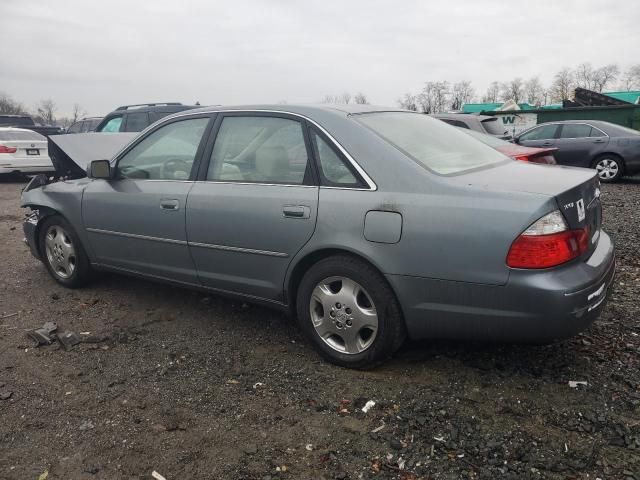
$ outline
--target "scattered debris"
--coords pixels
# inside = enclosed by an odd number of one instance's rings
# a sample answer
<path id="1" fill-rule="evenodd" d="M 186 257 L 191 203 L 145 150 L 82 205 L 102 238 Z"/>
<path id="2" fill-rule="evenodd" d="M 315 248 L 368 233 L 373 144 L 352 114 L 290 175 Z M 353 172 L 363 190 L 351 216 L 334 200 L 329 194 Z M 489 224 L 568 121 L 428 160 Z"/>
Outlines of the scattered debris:
<path id="1" fill-rule="evenodd" d="M 310 443 L 305 446 L 305 447 L 307 451 L 312 451 L 313 449 L 313 445 Z"/>
<path id="2" fill-rule="evenodd" d="M 258 382 L 253 385 L 253 389 L 258 389 L 256 388 L 260 387 L 264 386 L 264 383 Z"/>
<path id="3" fill-rule="evenodd" d="M 151 475 L 152 475 L 153 478 L 157 480 L 166 480 L 166 478 L 162 475 L 156 471 L 154 470 Z"/>
<path id="4" fill-rule="evenodd" d="M 34 330 L 27 331 L 27 335 L 31 338 L 36 342 L 37 346 L 44 345 L 50 345 L 57 338 L 54 334 L 59 326 L 54 322 L 46 322 L 42 327 Z"/>
<path id="5" fill-rule="evenodd" d="M 569 381 L 568 384 L 570 388 L 576 388 L 580 385 L 586 386 L 588 385 L 587 381 Z"/>
<path id="6" fill-rule="evenodd" d="M 90 430 L 95 428 L 95 424 L 92 421 L 88 420 L 84 420 L 79 427 L 79 430 L 82 431 Z"/>
<path id="7" fill-rule="evenodd" d="M 1 316 L 0 319 L 4 319 L 19 315 L 18 314 L 18 312 L 15 312 L 13 313 Z"/>
<path id="8" fill-rule="evenodd" d="M 39 475 L 38 480 L 46 480 L 48 478 L 49 474 L 49 473 L 48 469 L 44 469 L 46 470 L 41 474 Z"/>
<path id="9" fill-rule="evenodd" d="M 69 350 L 72 347 L 82 342 L 83 340 L 76 332 L 70 331 L 65 331 L 57 335 L 57 339 L 65 350 Z"/>
<path id="10" fill-rule="evenodd" d="M 379 426 L 372 430 L 371 433 L 376 433 L 382 430 L 383 428 L 384 430 L 385 424 L 383 424 Z"/>
<path id="11" fill-rule="evenodd" d="M 366 414 L 370 409 L 376 405 L 376 402 L 372 400 L 370 400 L 366 402 L 366 403 L 361 409 L 362 412 Z"/>

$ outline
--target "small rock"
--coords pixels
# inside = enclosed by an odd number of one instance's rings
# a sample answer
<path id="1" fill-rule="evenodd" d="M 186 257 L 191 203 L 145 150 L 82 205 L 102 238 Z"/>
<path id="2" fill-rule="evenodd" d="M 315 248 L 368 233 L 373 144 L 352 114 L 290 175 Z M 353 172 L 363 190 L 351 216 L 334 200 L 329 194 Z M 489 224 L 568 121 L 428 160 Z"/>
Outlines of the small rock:
<path id="1" fill-rule="evenodd" d="M 13 392 L 9 391 L 3 391 L 1 392 L 0 393 L 0 400 L 7 400 L 12 396 Z"/>
<path id="2" fill-rule="evenodd" d="M 257 453 L 258 452 L 258 448 L 257 445 L 253 444 L 249 444 L 243 449 L 244 453 L 248 454 L 249 455 L 253 455 Z"/>
<path id="3" fill-rule="evenodd" d="M 98 473 L 100 468 L 94 465 L 90 465 L 92 466 L 87 466 L 83 471 L 90 474 L 94 475 Z"/>
<path id="4" fill-rule="evenodd" d="M 167 427 L 161 424 L 154 424 L 151 428 L 154 433 L 161 433 L 167 431 Z"/>
<path id="5" fill-rule="evenodd" d="M 79 430 L 84 431 L 89 430 L 95 428 L 95 427 L 94 423 L 89 420 L 85 420 L 87 421 L 82 422 L 80 426 L 79 425 Z"/>
<path id="6" fill-rule="evenodd" d="M 391 449 L 392 448 L 396 450 L 401 450 L 402 448 L 402 444 L 399 440 L 395 439 L 392 439 L 390 442 Z"/>
<path id="7" fill-rule="evenodd" d="M 59 300 L 60 298 L 60 296 L 56 293 L 54 293 L 50 295 L 50 298 L 53 300 Z"/>

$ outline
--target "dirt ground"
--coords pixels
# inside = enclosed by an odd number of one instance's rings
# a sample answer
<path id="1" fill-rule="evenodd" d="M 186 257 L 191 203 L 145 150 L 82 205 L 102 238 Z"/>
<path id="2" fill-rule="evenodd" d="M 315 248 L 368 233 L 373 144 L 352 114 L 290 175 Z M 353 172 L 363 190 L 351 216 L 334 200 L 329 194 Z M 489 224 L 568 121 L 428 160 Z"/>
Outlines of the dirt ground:
<path id="1" fill-rule="evenodd" d="M 277 312 L 203 294 L 114 275 L 104 275 L 88 288 L 73 291 L 57 286 L 22 243 L 20 193 L 24 183 L 0 180 L 0 479 L 36 479 L 47 471 L 49 479 L 151 479 L 153 470 L 171 479 L 640 479 L 640 178 L 602 187 L 605 226 L 617 243 L 618 267 L 614 287 L 602 316 L 590 330 L 570 341 L 543 347 L 432 342 L 405 345 L 394 360 L 371 372 L 352 371 L 325 364 L 303 340 L 293 322 Z M 82 343 L 66 351 L 57 344 L 36 348 L 24 331 L 51 320 L 63 329 L 89 333 L 98 343 Z M 370 399 L 377 403 L 366 414 L 360 409 Z M 588 384 L 570 388 L 568 381 L 584 381 Z"/>

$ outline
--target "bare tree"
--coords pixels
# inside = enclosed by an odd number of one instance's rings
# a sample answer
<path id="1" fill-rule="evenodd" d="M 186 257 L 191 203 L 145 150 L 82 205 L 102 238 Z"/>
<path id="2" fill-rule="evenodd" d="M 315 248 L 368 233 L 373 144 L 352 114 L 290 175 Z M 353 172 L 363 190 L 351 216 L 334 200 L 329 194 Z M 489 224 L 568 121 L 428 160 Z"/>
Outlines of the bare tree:
<path id="1" fill-rule="evenodd" d="M 86 116 L 86 111 L 77 103 L 76 102 L 73 106 L 72 115 L 71 120 L 70 118 L 71 123 L 74 123 Z"/>
<path id="2" fill-rule="evenodd" d="M 57 107 L 55 103 L 52 99 L 45 99 L 41 100 L 37 107 L 37 116 L 42 123 L 46 125 L 55 125 L 55 114 Z"/>
<path id="3" fill-rule="evenodd" d="M 628 68 L 625 72 L 621 80 L 620 89 L 628 91 L 635 89 L 640 89 L 640 64 L 636 64 Z"/>
<path id="4" fill-rule="evenodd" d="M 485 95 L 483 98 L 483 102 L 497 103 L 499 101 L 500 91 L 500 86 L 499 82 L 495 81 L 490 84 L 487 90 Z"/>
<path id="5" fill-rule="evenodd" d="M 367 97 L 364 93 L 360 92 L 359 92 L 355 95 L 354 100 L 356 104 L 368 104 L 369 102 Z"/>
<path id="6" fill-rule="evenodd" d="M 542 85 L 540 81 L 539 77 L 536 76 L 528 80 L 525 84 L 524 89 L 525 93 L 525 97 L 528 103 L 532 105 L 541 105 L 545 103 L 545 90 Z"/>
<path id="7" fill-rule="evenodd" d="M 403 97 L 398 100 L 398 105 L 402 108 L 407 110 L 416 111 L 418 110 L 417 96 L 410 93 L 406 93 Z"/>
<path id="8" fill-rule="evenodd" d="M 607 88 L 607 86 L 614 82 L 619 74 L 620 73 L 619 68 L 616 64 L 610 64 L 599 68 L 594 71 L 593 78 L 593 89 L 596 91 L 601 92 Z"/>
<path id="9" fill-rule="evenodd" d="M 460 110 L 464 104 L 472 101 L 474 94 L 474 90 L 471 85 L 471 82 L 466 80 L 454 84 L 451 90 L 450 102 L 450 108 L 453 110 Z"/>
<path id="10" fill-rule="evenodd" d="M 439 82 L 426 82 L 424 87 L 420 94 L 417 97 L 417 102 L 420 107 L 422 112 L 427 113 L 437 113 L 445 111 L 449 93 L 449 84 L 446 80 Z"/>
<path id="11" fill-rule="evenodd" d="M 339 97 L 339 103 L 344 104 L 349 104 L 349 103 L 351 99 L 351 94 L 347 92 L 343 92 Z"/>
<path id="12" fill-rule="evenodd" d="M 593 90 L 595 85 L 594 81 L 595 77 L 595 72 L 592 66 L 588 61 L 579 65 L 578 66 L 575 71 L 575 83 L 577 87 Z"/>
<path id="13" fill-rule="evenodd" d="M 321 102 L 327 104 L 339 103 L 338 102 L 337 97 L 333 95 L 328 94 L 326 95 L 325 95 Z"/>
<path id="14" fill-rule="evenodd" d="M 570 68 L 566 67 L 555 74 L 551 89 L 551 97 L 553 101 L 563 101 L 569 99 L 576 85 L 574 72 Z"/>
<path id="15" fill-rule="evenodd" d="M 4 114 L 15 115 L 24 113 L 25 111 L 23 104 L 14 100 L 8 95 L 0 92 L 0 114 Z"/>
<path id="16" fill-rule="evenodd" d="M 508 82 L 501 85 L 501 99 L 504 101 L 512 100 L 518 104 L 524 97 L 524 84 L 522 78 L 518 77 Z"/>

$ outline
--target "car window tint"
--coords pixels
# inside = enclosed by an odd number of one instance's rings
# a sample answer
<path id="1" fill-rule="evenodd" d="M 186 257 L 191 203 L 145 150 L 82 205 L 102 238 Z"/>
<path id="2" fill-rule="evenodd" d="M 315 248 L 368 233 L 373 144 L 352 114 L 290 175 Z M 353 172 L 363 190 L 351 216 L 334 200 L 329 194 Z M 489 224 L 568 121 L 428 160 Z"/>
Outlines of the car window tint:
<path id="1" fill-rule="evenodd" d="M 149 120 L 147 112 L 141 112 L 139 113 L 129 113 L 126 120 L 125 129 L 126 132 L 138 132 L 144 130 L 149 124 Z"/>
<path id="2" fill-rule="evenodd" d="M 347 165 L 327 142 L 315 132 L 312 132 L 312 138 L 320 166 L 322 180 L 322 184 L 328 186 L 360 187 L 361 185 L 356 177 Z"/>
<path id="3" fill-rule="evenodd" d="M 523 134 L 519 138 L 520 141 L 529 141 L 549 139 L 554 139 L 557 128 L 557 125 L 543 125 Z"/>
<path id="4" fill-rule="evenodd" d="M 458 120 L 446 119 L 441 119 L 441 120 L 450 125 L 461 128 L 469 129 L 468 125 L 463 122 Z"/>
<path id="5" fill-rule="evenodd" d="M 153 112 L 149 112 L 149 122 L 150 124 L 154 123 L 160 119 L 165 117 L 165 116 L 169 115 L 169 112 L 157 111 L 151 111 Z"/>
<path id="6" fill-rule="evenodd" d="M 591 130 L 589 137 L 603 137 L 607 135 L 596 127 L 592 127 Z"/>
<path id="7" fill-rule="evenodd" d="M 118 161 L 118 172 L 120 177 L 129 178 L 157 180 L 185 180 L 189 179 L 195 156 L 208 122 L 209 118 L 198 118 L 174 122 L 160 128 L 147 136 Z"/>
<path id="8" fill-rule="evenodd" d="M 104 132 L 118 132 L 120 131 L 120 127 L 123 119 L 121 115 L 117 117 L 112 118 L 102 127 L 101 131 Z"/>
<path id="9" fill-rule="evenodd" d="M 207 180 L 297 184 L 303 184 L 307 170 L 308 158 L 301 124 L 297 121 L 283 118 L 269 117 L 234 117 L 224 117 L 216 138 L 207 175 Z"/>
<path id="10" fill-rule="evenodd" d="M 584 124 L 564 124 L 561 131 L 560 138 L 582 138 L 589 137 L 591 132 L 591 126 Z"/>
<path id="11" fill-rule="evenodd" d="M 80 133 L 82 130 L 83 122 L 76 122 L 69 127 L 68 132 L 69 133 Z"/>

